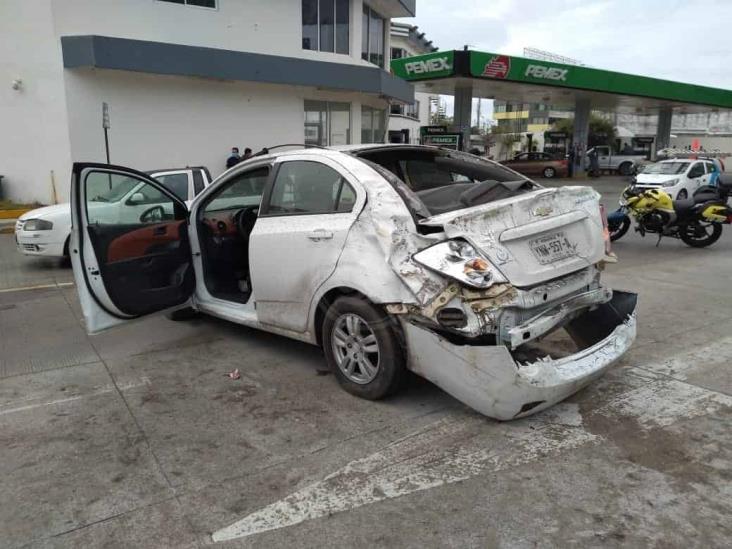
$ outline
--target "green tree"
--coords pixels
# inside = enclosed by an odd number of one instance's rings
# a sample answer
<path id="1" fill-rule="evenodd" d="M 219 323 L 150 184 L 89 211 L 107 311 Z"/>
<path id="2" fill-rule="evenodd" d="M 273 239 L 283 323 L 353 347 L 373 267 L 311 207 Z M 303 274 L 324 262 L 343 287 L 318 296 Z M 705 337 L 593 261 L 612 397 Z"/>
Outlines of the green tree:
<path id="1" fill-rule="evenodd" d="M 592 147 L 596 145 L 605 145 L 614 146 L 616 135 L 616 131 L 612 123 L 608 120 L 596 114 L 591 114 L 589 124 L 588 147 Z M 565 132 L 569 135 L 573 137 L 574 121 L 573 117 L 556 121 L 553 126 L 553 130 Z"/>

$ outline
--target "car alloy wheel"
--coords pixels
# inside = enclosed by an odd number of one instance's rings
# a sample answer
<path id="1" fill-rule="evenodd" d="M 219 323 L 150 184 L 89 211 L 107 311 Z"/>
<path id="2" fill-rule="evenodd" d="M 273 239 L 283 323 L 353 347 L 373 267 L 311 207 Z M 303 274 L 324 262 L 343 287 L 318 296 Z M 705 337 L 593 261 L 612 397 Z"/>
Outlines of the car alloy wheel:
<path id="1" fill-rule="evenodd" d="M 331 341 L 334 357 L 340 370 L 347 379 L 359 384 L 366 384 L 372 381 L 377 375 L 380 364 L 380 353 L 377 338 L 365 320 L 353 313 L 346 313 L 337 318 L 331 336 Z"/>
<path id="2" fill-rule="evenodd" d="M 556 173 L 555 169 L 551 167 L 548 167 L 543 170 L 543 176 L 546 178 L 552 178 L 554 177 Z"/>

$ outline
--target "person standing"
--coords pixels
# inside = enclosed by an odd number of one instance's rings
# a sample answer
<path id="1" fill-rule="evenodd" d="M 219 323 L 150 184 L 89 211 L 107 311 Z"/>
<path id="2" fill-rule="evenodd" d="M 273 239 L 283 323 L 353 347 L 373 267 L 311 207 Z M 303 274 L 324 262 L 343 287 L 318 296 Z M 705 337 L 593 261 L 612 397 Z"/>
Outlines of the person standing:
<path id="1" fill-rule="evenodd" d="M 226 161 L 226 168 L 228 169 L 240 162 L 241 158 L 239 155 L 239 151 L 238 147 L 232 147 L 231 152 L 229 156 Z"/>
<path id="2" fill-rule="evenodd" d="M 575 153 L 573 145 L 569 147 L 568 156 L 568 178 L 572 178 L 574 174 Z"/>
<path id="3" fill-rule="evenodd" d="M 599 177 L 600 173 L 598 153 L 594 146 L 591 151 L 588 153 L 590 166 L 590 174 L 589 172 L 590 177 Z"/>
<path id="4" fill-rule="evenodd" d="M 240 161 L 244 161 L 247 160 L 252 157 L 252 149 L 248 147 L 244 149 L 244 155 L 242 156 Z"/>

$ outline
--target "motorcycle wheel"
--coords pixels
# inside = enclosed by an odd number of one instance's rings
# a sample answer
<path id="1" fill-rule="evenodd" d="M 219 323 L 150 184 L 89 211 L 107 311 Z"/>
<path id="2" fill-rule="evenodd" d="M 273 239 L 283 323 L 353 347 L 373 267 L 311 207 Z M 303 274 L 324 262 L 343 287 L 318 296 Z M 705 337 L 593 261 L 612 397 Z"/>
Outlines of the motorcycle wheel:
<path id="1" fill-rule="evenodd" d="M 721 237 L 722 231 L 722 226 L 716 223 L 708 224 L 703 224 L 699 222 L 692 223 L 679 227 L 679 236 L 684 243 L 692 247 L 701 248 L 706 247 L 714 243 Z"/>
<path id="2" fill-rule="evenodd" d="M 614 223 L 609 223 L 608 227 L 611 241 L 615 241 L 618 240 L 625 235 L 630 227 L 631 223 L 629 216 L 625 215 L 622 220 Z"/>

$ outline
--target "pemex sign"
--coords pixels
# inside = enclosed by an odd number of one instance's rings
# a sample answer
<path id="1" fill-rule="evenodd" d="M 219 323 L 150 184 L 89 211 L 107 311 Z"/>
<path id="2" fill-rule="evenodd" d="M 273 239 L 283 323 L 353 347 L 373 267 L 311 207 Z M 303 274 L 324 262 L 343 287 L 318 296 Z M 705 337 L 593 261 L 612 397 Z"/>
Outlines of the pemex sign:
<path id="1" fill-rule="evenodd" d="M 452 76 L 454 72 L 454 51 L 446 51 L 444 52 L 436 52 L 424 55 L 395 59 L 391 63 L 391 70 L 397 76 L 407 80 L 429 79 Z"/>
<path id="2" fill-rule="evenodd" d="M 571 80 L 571 67 L 552 63 L 518 57 L 480 52 L 470 52 L 470 63 L 471 75 L 486 78 L 507 79 L 520 81 L 542 83 L 540 82 L 562 84 Z"/>

